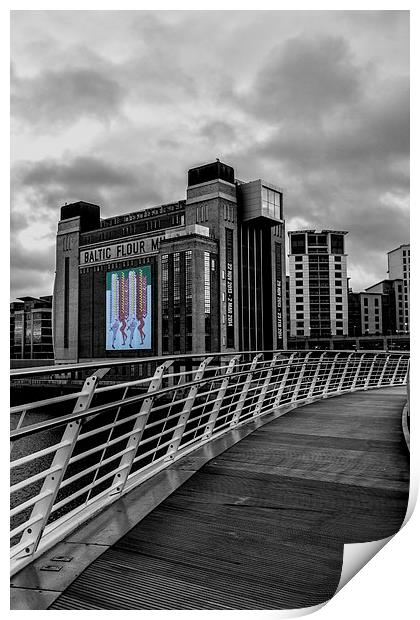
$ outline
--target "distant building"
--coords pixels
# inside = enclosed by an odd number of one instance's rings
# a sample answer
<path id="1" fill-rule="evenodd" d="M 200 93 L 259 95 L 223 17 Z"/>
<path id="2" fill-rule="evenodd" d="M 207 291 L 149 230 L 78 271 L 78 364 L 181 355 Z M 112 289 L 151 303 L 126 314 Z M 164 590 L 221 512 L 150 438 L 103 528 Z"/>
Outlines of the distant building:
<path id="1" fill-rule="evenodd" d="M 398 331 L 406 332 L 410 331 L 410 244 L 404 244 L 388 253 L 388 274 L 389 280 L 402 280 L 402 292 L 398 294 L 398 301 L 396 322 Z"/>
<path id="2" fill-rule="evenodd" d="M 348 292 L 348 336 L 357 336 L 382 335 L 383 331 L 383 315 L 382 300 L 383 296 L 381 293 L 365 292 L 358 293 Z"/>
<path id="3" fill-rule="evenodd" d="M 410 330 L 410 244 L 404 244 L 393 250 L 387 253 L 388 263 L 388 272 L 389 278 L 381 281 L 367 288 L 366 293 L 382 294 L 382 330 L 384 335 L 391 334 L 408 334 Z"/>
<path id="4" fill-rule="evenodd" d="M 313 230 L 289 231 L 290 248 L 289 261 L 290 283 L 290 336 L 325 337 L 323 336 L 348 335 L 347 269 L 347 259 L 344 242 L 346 231 L 323 230 L 319 232 Z"/>
<path id="5" fill-rule="evenodd" d="M 402 309 L 403 297 L 403 281 L 398 279 L 396 280 L 384 280 L 367 288 L 366 293 L 382 294 L 382 327 L 384 335 L 391 334 L 404 333 L 403 308 Z"/>
<path id="6" fill-rule="evenodd" d="M 54 355 L 52 331 L 52 296 L 46 296 L 36 297 L 29 296 L 20 298 L 10 304 L 10 359 L 54 359 Z"/>

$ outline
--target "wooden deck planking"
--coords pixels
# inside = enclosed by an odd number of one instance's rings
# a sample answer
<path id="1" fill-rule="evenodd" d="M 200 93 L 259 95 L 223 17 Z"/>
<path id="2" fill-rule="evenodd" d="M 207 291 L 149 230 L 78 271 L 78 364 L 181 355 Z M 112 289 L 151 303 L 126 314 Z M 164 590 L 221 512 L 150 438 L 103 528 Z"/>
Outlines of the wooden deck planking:
<path id="1" fill-rule="evenodd" d="M 207 464 L 88 568 L 50 608 L 55 609 L 282 609 L 312 606 L 333 596 L 340 577 L 343 543 L 362 542 L 384 538 L 398 531 L 404 518 L 408 497 L 408 456 L 401 430 L 401 412 L 405 399 L 403 388 L 391 388 L 328 399 L 295 410 L 262 427 Z"/>

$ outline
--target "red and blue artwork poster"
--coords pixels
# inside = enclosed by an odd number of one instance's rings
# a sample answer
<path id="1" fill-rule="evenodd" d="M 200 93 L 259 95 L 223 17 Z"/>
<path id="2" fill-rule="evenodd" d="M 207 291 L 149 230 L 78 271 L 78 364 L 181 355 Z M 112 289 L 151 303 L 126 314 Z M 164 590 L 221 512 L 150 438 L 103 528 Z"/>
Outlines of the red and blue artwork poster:
<path id="1" fill-rule="evenodd" d="M 149 264 L 141 267 L 107 273 L 106 282 L 106 350 L 151 349 L 151 333 L 152 323 L 151 319 L 152 301 L 151 268 Z"/>

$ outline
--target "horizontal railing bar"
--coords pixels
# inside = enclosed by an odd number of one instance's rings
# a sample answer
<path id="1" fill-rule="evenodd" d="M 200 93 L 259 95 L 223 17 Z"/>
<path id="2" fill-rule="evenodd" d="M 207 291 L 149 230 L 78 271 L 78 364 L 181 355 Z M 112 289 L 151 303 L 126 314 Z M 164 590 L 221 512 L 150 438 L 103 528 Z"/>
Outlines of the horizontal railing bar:
<path id="1" fill-rule="evenodd" d="M 182 354 L 139 358 L 130 358 L 125 360 L 99 359 L 95 361 L 67 364 L 26 368 L 27 369 L 12 369 L 10 372 L 11 378 L 24 377 L 49 374 L 61 374 L 66 372 L 95 369 L 106 367 L 111 367 L 135 365 L 142 365 L 152 363 L 162 363 L 169 360 L 176 362 L 186 360 L 190 361 L 195 360 L 202 360 L 210 355 L 214 358 L 227 358 L 239 355 L 257 355 L 258 353 L 269 354 L 275 353 L 285 355 L 296 353 L 303 357 L 309 352 L 320 356 L 323 353 L 334 355 L 338 354 L 343 355 L 351 353 L 363 354 L 367 355 L 396 356 L 403 354 L 398 351 L 382 351 L 367 349 L 359 349 L 357 352 L 352 349 L 346 349 L 338 350 L 332 349 L 322 350 L 290 349 L 284 350 L 274 349 L 272 350 L 258 350 L 248 351 L 222 352 Z"/>
<path id="2" fill-rule="evenodd" d="M 10 408 L 10 414 L 19 413 L 25 409 L 32 410 L 40 407 L 51 406 L 55 404 L 71 400 L 75 400 L 81 396 L 87 396 L 89 392 L 81 391 L 55 397 L 38 401 L 23 405 L 17 405 Z"/>
<path id="3" fill-rule="evenodd" d="M 65 423 L 91 416 L 116 407 L 143 401 L 148 397 L 147 393 L 143 393 L 128 398 L 111 403 L 107 403 L 85 410 L 82 412 L 70 414 L 36 424 L 28 426 L 18 430 L 12 431 L 10 437 L 12 441 L 29 435 L 38 432 L 61 426 Z M 211 377 L 205 377 L 199 380 L 183 384 L 180 386 L 172 386 L 158 390 L 154 394 L 155 398 L 161 395 L 172 392 L 177 389 L 184 389 L 212 381 L 221 381 L 225 378 L 225 374 Z M 290 364 L 290 367 L 296 366 L 298 368 L 301 360 L 294 360 L 292 362 L 280 367 L 285 368 Z M 242 376 L 248 372 L 243 370 L 236 373 L 232 373 L 229 377 Z M 306 366 L 317 363 L 313 360 L 306 362 Z M 256 372 L 263 372 L 262 368 Z M 275 369 L 281 366 L 274 366 Z M 279 361 L 287 361 L 283 359 Z"/>
<path id="4" fill-rule="evenodd" d="M 150 450 L 135 457 L 136 458 L 133 460 L 133 464 L 145 458 L 154 452 L 163 448 L 171 444 L 172 443 L 172 439 L 165 441 L 158 446 Z"/>
<path id="5" fill-rule="evenodd" d="M 114 483 L 108 488 L 94 496 L 83 504 L 77 507 L 69 513 L 66 514 L 52 522 L 47 525 L 45 529 L 45 534 L 46 536 L 52 531 L 63 525 L 65 523 L 78 514 L 79 514 L 85 510 L 90 506 L 96 502 L 102 497 L 109 495 L 112 490 L 118 488 L 121 483 L 117 482 Z M 106 505 L 111 502 L 107 502 Z"/>
<path id="6" fill-rule="evenodd" d="M 69 461 L 69 465 L 72 465 L 98 452 L 107 447 L 113 446 L 124 439 L 128 439 L 129 437 L 137 432 L 136 430 L 132 430 L 108 442 L 103 443 L 77 455 L 72 457 Z"/>
<path id="7" fill-rule="evenodd" d="M 107 474 L 97 479 L 92 483 L 86 486 L 74 493 L 70 495 L 54 505 L 51 511 L 51 515 L 54 511 L 55 512 L 85 493 L 95 486 L 97 486 L 120 471 L 122 471 L 128 467 L 128 465 L 122 465 L 114 471 Z"/>
<path id="8" fill-rule="evenodd" d="M 275 350 L 257 350 L 253 351 L 221 352 L 196 354 L 198 353 L 188 354 L 183 354 L 137 358 L 132 358 L 125 360 L 112 360 L 110 359 L 87 362 L 82 362 L 74 364 L 69 364 L 35 367 L 23 369 L 12 369 L 10 372 L 12 378 L 51 374 L 60 374 L 74 370 L 78 371 L 86 369 L 94 369 L 106 367 L 124 366 L 141 364 L 142 365 L 154 362 L 160 364 L 166 361 L 202 360 L 210 355 L 214 358 L 223 357 L 232 357 L 238 355 L 255 355 L 259 353 L 284 353 L 283 351 Z"/>
<path id="9" fill-rule="evenodd" d="M 49 447 L 36 452 L 22 458 L 11 461 L 10 466 L 11 468 L 15 468 L 42 457 L 54 452 L 58 449 L 70 445 L 71 441 L 64 441 L 53 445 Z"/>
<path id="10" fill-rule="evenodd" d="M 10 493 L 12 494 L 23 489 L 28 486 L 39 480 L 43 479 L 47 476 L 60 470 L 62 466 L 58 465 L 42 471 L 34 475 L 15 484 L 10 487 Z"/>
<path id="11" fill-rule="evenodd" d="M 130 472 L 128 479 L 129 480 L 140 475 L 145 474 L 149 472 L 151 468 L 157 467 L 161 463 L 167 461 L 169 465 L 173 463 L 172 459 L 168 459 L 167 453 L 164 454 L 148 463 L 142 467 L 135 471 Z M 134 462 L 138 462 L 143 456 L 137 456 Z M 167 443 L 162 447 L 166 447 Z"/>
<path id="12" fill-rule="evenodd" d="M 21 504 L 15 507 L 10 510 L 10 518 L 11 518 L 22 512 L 22 511 L 36 503 L 36 502 L 49 496 L 53 494 L 53 490 L 48 490 L 34 496 Z"/>
<path id="13" fill-rule="evenodd" d="M 43 516 L 40 514 L 38 514 L 24 522 L 18 526 L 10 532 L 10 539 L 14 539 L 13 538 L 24 530 L 28 528 L 38 522 L 42 520 Z M 11 549 L 15 549 L 15 545 Z M 26 547 L 26 544 L 23 546 Z"/>
<path id="14" fill-rule="evenodd" d="M 100 468 L 127 453 L 135 450 L 135 447 L 128 447 L 103 460 L 98 462 L 91 466 L 86 469 L 84 469 L 70 477 L 65 479 L 61 484 L 60 489 L 64 488 L 88 474 L 100 469 Z"/>
<path id="15" fill-rule="evenodd" d="M 90 408 L 80 412 L 74 412 L 70 414 L 28 426 L 18 430 L 11 431 L 10 438 L 12 441 L 45 430 L 50 430 L 70 422 L 87 418 L 118 407 L 143 401 L 151 396 L 146 392 L 141 394 L 109 403 L 107 403 Z M 172 386 L 155 391 L 153 395 L 153 398 L 170 393 L 177 389 L 184 389 L 212 381 L 223 381 L 226 375 L 221 375 L 209 378 L 208 377 L 184 384 L 180 386 Z M 236 376 L 243 376 L 248 371 L 243 371 L 236 373 L 232 373 L 229 378 Z"/>

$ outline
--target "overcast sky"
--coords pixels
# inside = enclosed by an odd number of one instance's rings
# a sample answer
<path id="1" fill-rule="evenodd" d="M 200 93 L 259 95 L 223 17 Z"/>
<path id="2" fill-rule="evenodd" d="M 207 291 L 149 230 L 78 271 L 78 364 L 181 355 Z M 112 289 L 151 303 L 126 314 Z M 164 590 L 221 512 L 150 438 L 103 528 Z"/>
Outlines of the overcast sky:
<path id="1" fill-rule="evenodd" d="M 12 205 L 11 209 L 12 297 L 53 293 L 55 237 L 60 205 L 81 199 L 102 205 L 102 216 L 124 213 L 185 198 L 187 169 L 218 158 L 234 167 L 236 177 L 242 180 L 261 178 L 284 187 L 287 228 L 334 228 L 348 231 L 347 244 L 351 285 L 356 292 L 386 277 L 386 252 L 409 240 L 409 12 L 309 11 L 176 11 L 172 12 L 90 11 L 20 11 L 12 13 L 12 151 Z"/>

